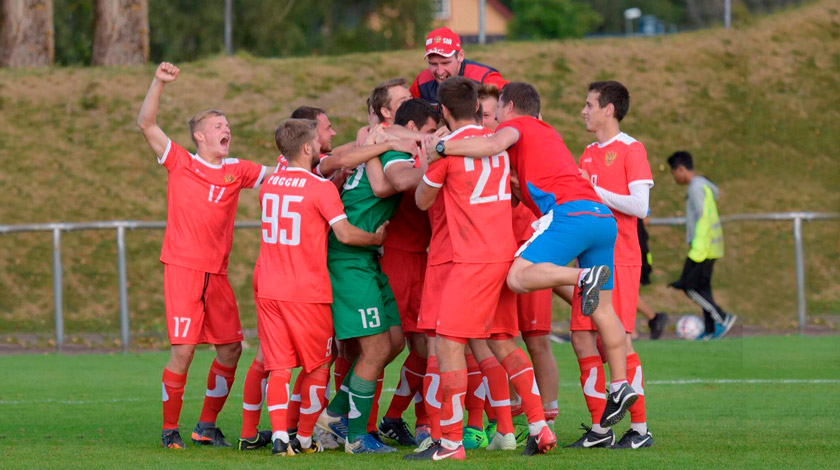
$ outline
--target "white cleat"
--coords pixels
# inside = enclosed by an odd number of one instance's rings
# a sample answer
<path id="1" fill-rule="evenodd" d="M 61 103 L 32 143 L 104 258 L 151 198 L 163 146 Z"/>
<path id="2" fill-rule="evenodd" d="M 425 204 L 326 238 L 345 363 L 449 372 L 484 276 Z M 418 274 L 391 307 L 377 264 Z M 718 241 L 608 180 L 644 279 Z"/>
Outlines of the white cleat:
<path id="1" fill-rule="evenodd" d="M 516 439 L 514 433 L 502 434 L 498 431 L 486 448 L 486 450 L 516 450 L 517 446 Z"/>

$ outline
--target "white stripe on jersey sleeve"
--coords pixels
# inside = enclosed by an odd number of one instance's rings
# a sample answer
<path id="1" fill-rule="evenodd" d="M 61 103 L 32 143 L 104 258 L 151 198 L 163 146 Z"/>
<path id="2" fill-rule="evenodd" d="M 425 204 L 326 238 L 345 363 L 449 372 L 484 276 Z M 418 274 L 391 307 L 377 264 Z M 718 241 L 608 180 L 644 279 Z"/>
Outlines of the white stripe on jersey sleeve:
<path id="1" fill-rule="evenodd" d="M 347 218 L 346 214 L 342 213 L 342 214 L 329 221 L 329 225 L 331 226 L 336 223 L 344 219 L 348 219 Z"/>
<path id="2" fill-rule="evenodd" d="M 164 151 L 162 156 L 157 159 L 158 163 L 162 165 L 165 161 L 166 160 L 171 149 L 172 141 L 170 138 Z"/>
<path id="3" fill-rule="evenodd" d="M 440 184 L 438 184 L 431 181 L 424 175 L 423 177 L 423 181 L 428 185 L 432 187 L 439 188 L 440 188 L 444 185 Z"/>

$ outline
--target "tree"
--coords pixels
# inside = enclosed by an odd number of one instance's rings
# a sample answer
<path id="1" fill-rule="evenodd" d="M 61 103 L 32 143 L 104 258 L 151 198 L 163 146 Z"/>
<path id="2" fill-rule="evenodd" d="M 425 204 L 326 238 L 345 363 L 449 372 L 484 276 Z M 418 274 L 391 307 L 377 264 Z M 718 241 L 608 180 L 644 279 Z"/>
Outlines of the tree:
<path id="1" fill-rule="evenodd" d="M 0 23 L 0 66 L 15 67 L 48 66 L 52 64 L 54 57 L 54 40 L 53 7 L 52 0 L 0 0 L 0 14 L 2 14 L 2 23 Z"/>
<path id="2" fill-rule="evenodd" d="M 95 31 L 92 58 L 92 65 L 120 65 L 141 64 L 147 62 L 149 57 L 149 41 L 148 0 L 97 0 L 95 7 Z"/>
<path id="3" fill-rule="evenodd" d="M 511 37 L 519 39 L 548 39 L 572 37 L 579 37 L 590 31 L 602 21 L 602 17 L 594 10 L 588 4 L 574 0 L 513 0 L 513 11 L 514 17 L 509 26 L 509 30 Z"/>

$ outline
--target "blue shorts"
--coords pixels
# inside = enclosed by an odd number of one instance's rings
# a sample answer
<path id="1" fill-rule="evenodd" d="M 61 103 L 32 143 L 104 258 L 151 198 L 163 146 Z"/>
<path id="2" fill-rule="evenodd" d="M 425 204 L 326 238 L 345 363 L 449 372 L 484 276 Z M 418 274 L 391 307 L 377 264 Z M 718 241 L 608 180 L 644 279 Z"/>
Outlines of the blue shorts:
<path id="1" fill-rule="evenodd" d="M 605 264 L 612 272 L 617 231 L 616 221 L 608 207 L 600 203 L 585 200 L 569 201 L 555 207 L 538 221 L 539 225 L 534 234 L 520 249 L 517 255 L 533 263 L 549 262 L 559 266 L 565 266 L 577 257 L 579 268 L 588 268 Z M 602 288 L 610 291 L 613 287 L 613 274 Z"/>

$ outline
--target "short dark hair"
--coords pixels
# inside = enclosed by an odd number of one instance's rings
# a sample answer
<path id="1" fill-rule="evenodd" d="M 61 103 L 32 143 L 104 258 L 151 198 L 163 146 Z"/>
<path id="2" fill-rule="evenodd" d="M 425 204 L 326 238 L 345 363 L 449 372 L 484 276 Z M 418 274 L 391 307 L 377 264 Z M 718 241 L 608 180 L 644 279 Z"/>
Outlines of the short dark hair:
<path id="1" fill-rule="evenodd" d="M 292 112 L 290 118 L 294 119 L 298 119 L 317 120 L 318 115 L 326 115 L 326 111 L 320 108 L 308 106 L 303 105 L 299 107 Z"/>
<path id="2" fill-rule="evenodd" d="M 478 102 L 478 86 L 476 82 L 470 79 L 459 76 L 455 76 L 449 78 L 442 83 L 438 90 L 438 101 L 447 108 L 453 119 L 457 120 L 470 119 L 475 119 Z"/>
<path id="3" fill-rule="evenodd" d="M 690 153 L 686 151 L 677 151 L 672 154 L 667 160 L 671 170 L 675 170 L 681 166 L 689 170 L 693 170 L 693 161 L 692 157 Z"/>
<path id="4" fill-rule="evenodd" d="M 423 126 L 430 118 L 434 120 L 437 125 L 440 121 L 440 115 L 434 106 L 425 100 L 417 98 L 413 98 L 403 103 L 396 112 L 395 117 L 394 124 L 404 126 L 409 122 L 413 122 L 419 128 Z"/>
<path id="5" fill-rule="evenodd" d="M 295 157 L 301 150 L 304 144 L 313 140 L 316 135 L 317 123 L 315 120 L 290 118 L 281 122 L 275 132 L 275 142 L 279 151 L 288 159 Z"/>
<path id="6" fill-rule="evenodd" d="M 387 80 L 377 85 L 372 92 L 368 99 L 369 106 L 373 108 L 374 112 L 382 123 L 385 121 L 385 117 L 381 113 L 381 108 L 386 107 L 389 103 L 390 89 L 396 86 L 404 86 L 406 82 L 404 78 L 399 77 Z"/>
<path id="7" fill-rule="evenodd" d="M 527 115 L 538 118 L 540 111 L 540 97 L 535 87 L 525 82 L 511 82 L 506 85 L 501 92 L 500 98 L 502 106 L 507 106 L 508 103 L 513 102 L 515 111 L 520 114 Z"/>
<path id="8" fill-rule="evenodd" d="M 629 92 L 625 86 L 619 82 L 615 81 L 597 81 L 590 83 L 588 90 L 590 92 L 594 91 L 599 93 L 598 101 L 601 108 L 605 107 L 609 104 L 613 104 L 615 111 L 614 116 L 620 122 L 626 115 L 629 110 L 630 104 L 630 97 Z"/>

